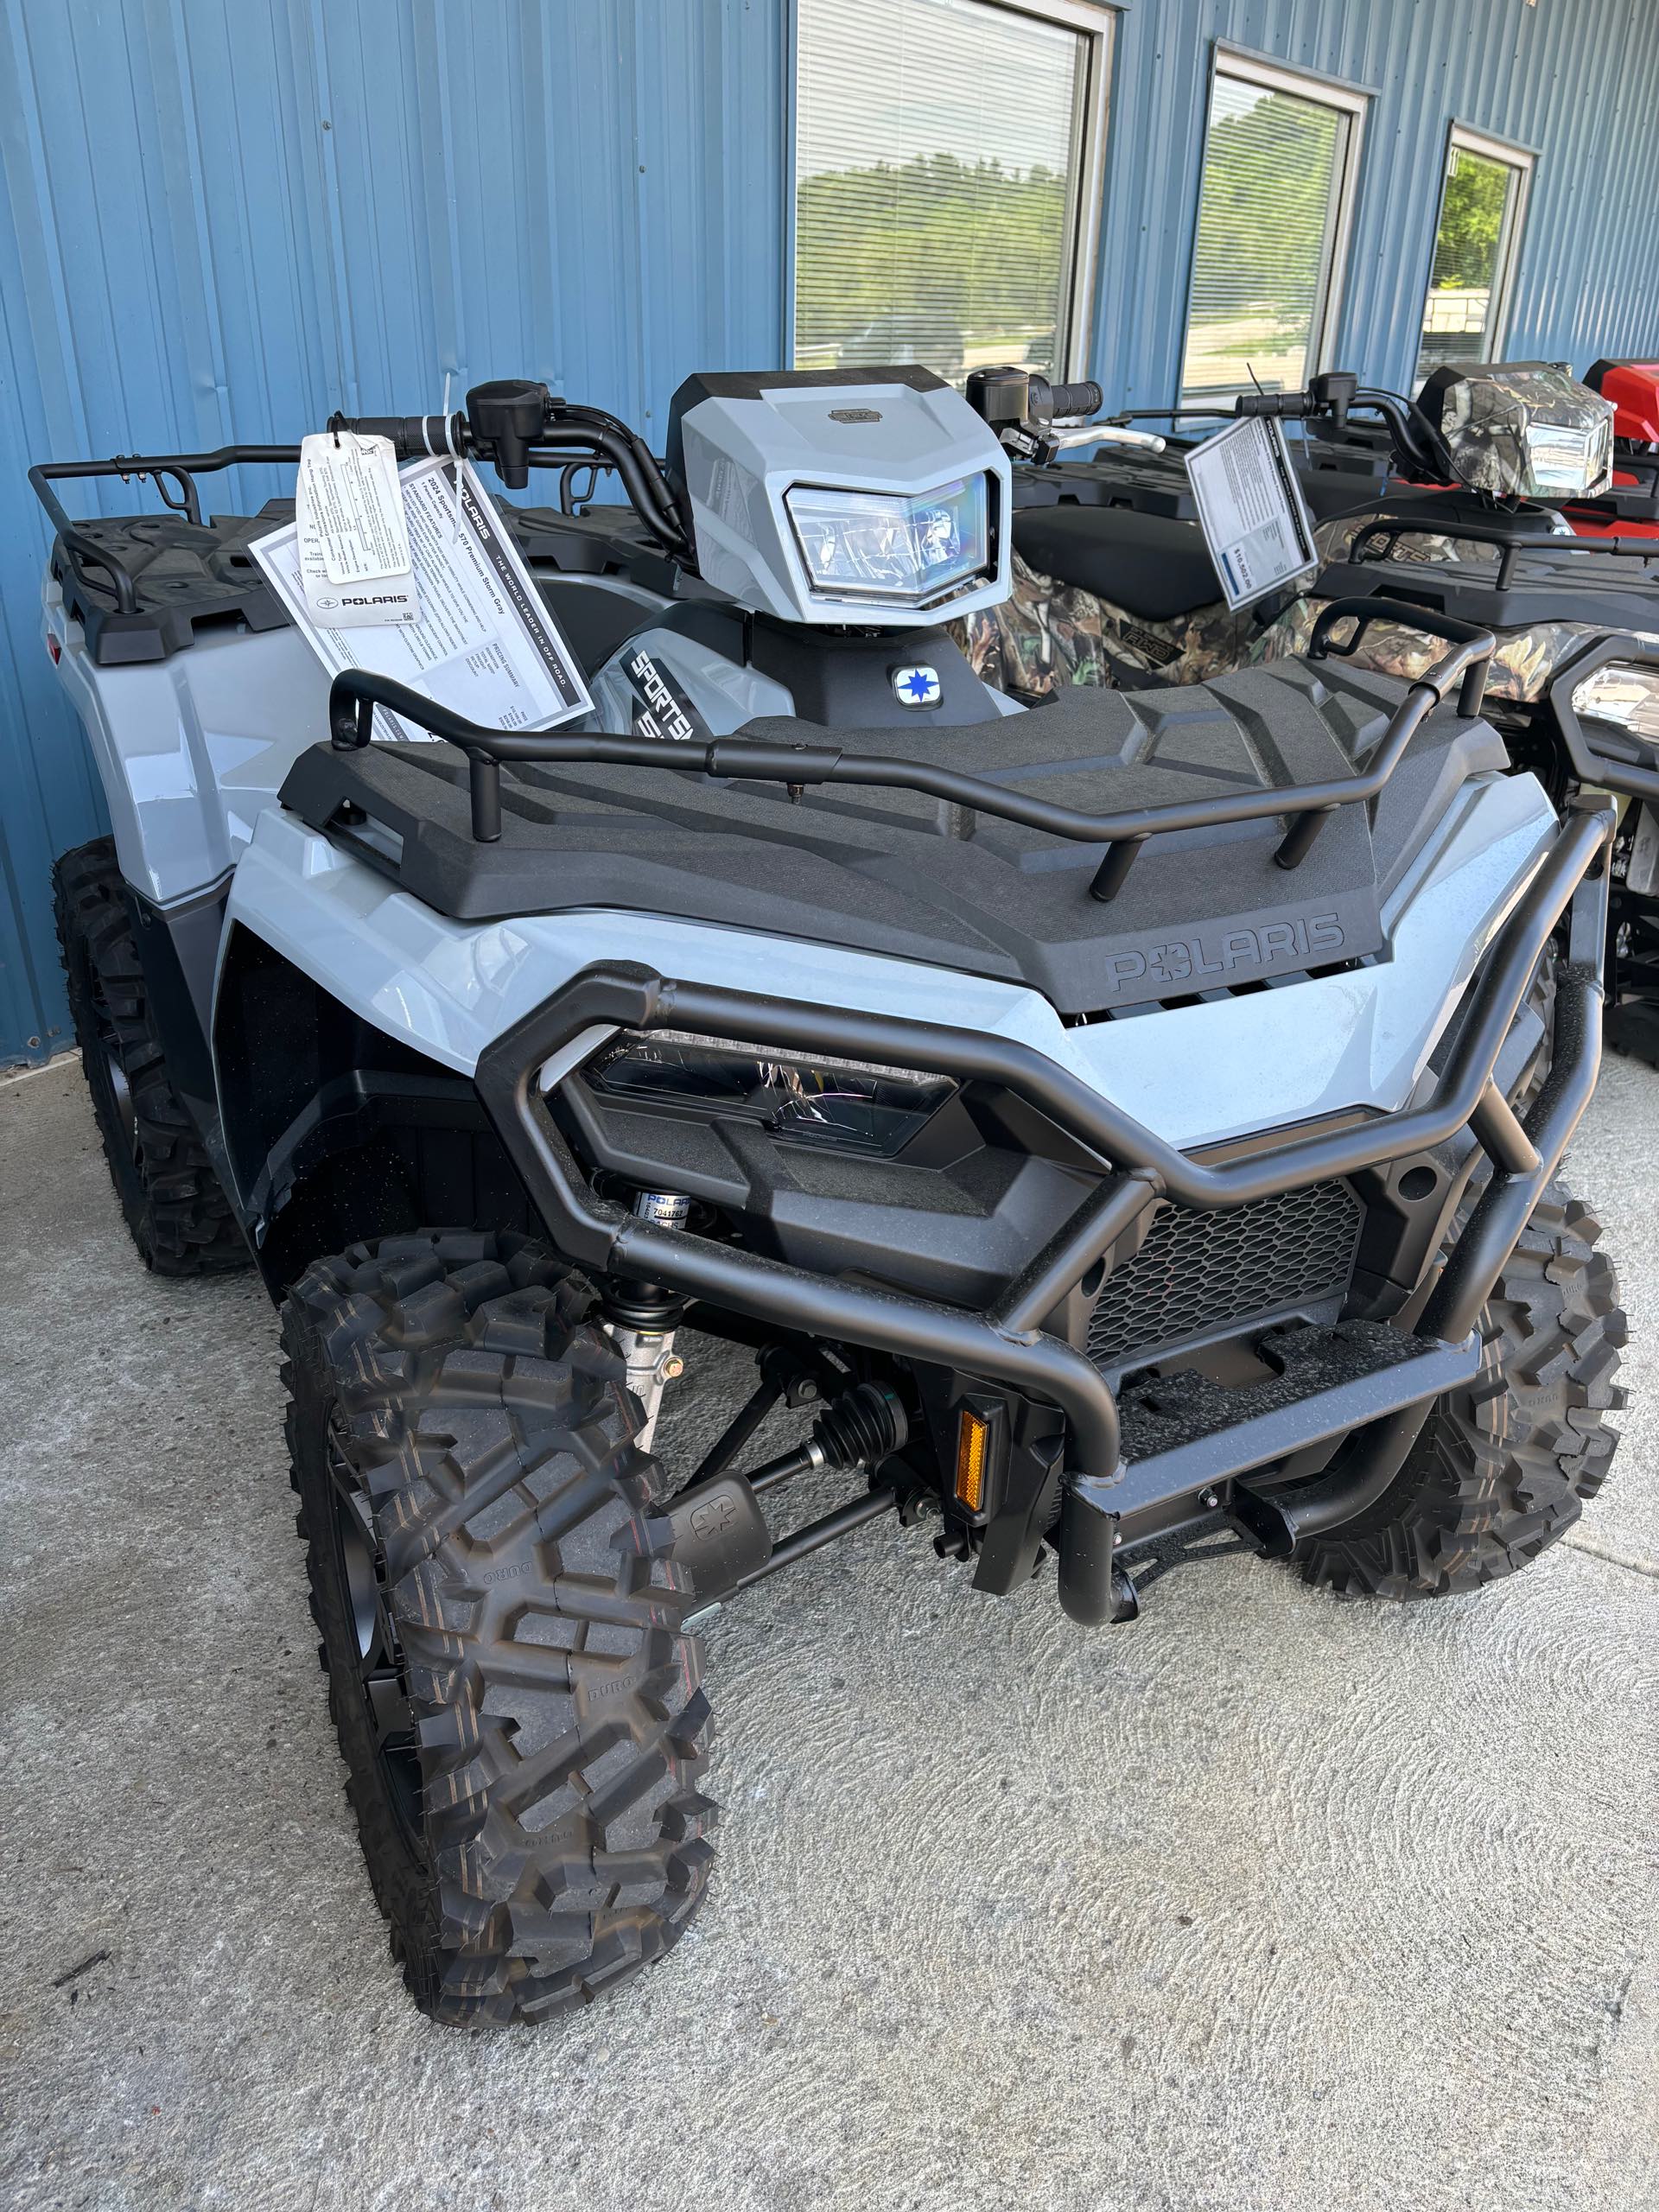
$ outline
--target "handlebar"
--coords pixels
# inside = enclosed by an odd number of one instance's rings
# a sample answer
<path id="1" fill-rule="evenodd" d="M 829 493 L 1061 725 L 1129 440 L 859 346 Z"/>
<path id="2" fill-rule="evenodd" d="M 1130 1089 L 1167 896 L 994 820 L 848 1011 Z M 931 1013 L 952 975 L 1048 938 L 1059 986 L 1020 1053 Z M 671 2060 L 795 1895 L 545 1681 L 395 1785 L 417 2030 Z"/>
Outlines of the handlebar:
<path id="1" fill-rule="evenodd" d="M 569 467 L 572 461 L 614 468 L 632 505 L 658 543 L 675 558 L 690 555 L 691 537 L 663 472 L 643 440 L 617 418 L 599 409 L 568 404 L 543 385 L 528 380 L 500 380 L 469 390 L 465 412 L 402 417 L 331 417 L 328 428 L 390 438 L 399 461 L 446 455 L 482 460 L 494 466 L 508 490 L 524 489 L 532 467 Z"/>
<path id="2" fill-rule="evenodd" d="M 1103 389 L 1098 382 L 1088 380 L 1049 385 L 1044 378 L 1033 376 L 1031 380 L 1033 401 L 1046 399 L 1047 417 L 1092 416 L 1100 412 L 1105 404 Z"/>

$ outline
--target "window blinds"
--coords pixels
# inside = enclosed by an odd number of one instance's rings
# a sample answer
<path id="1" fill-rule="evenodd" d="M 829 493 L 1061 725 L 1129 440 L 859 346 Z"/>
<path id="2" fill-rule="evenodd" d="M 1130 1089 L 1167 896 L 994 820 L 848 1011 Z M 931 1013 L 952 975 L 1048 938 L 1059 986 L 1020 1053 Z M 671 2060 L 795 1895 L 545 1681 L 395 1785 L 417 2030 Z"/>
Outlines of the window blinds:
<path id="1" fill-rule="evenodd" d="M 1351 124 L 1344 111 L 1230 75 L 1219 65 L 1212 85 L 1183 375 L 1184 397 L 1247 389 L 1255 379 L 1268 388 L 1299 388 L 1318 364 L 1312 357 L 1331 281 L 1335 221 Z"/>
<path id="2" fill-rule="evenodd" d="M 806 368 L 916 360 L 955 380 L 974 365 L 1011 359 L 1055 374 L 1063 358 L 1074 270 L 1078 180 L 1090 40 L 1083 32 L 977 0 L 799 0 L 796 213 L 796 365 Z"/>

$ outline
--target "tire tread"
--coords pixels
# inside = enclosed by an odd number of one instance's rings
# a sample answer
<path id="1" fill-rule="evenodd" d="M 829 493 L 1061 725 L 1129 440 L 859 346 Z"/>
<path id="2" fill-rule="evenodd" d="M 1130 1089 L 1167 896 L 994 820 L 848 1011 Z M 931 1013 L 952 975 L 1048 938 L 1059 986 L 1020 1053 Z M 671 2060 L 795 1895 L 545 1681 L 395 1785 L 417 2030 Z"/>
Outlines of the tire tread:
<path id="1" fill-rule="evenodd" d="M 358 1246 L 308 1268 L 283 1309 L 289 1439 L 334 1707 L 365 1857 L 411 1994 L 435 2018 L 477 2027 L 541 2018 L 589 1999 L 668 1950 L 690 1920 L 706 1885 L 713 1807 L 698 1788 L 709 1728 L 699 1643 L 682 1629 L 692 1595 L 670 1556 L 661 1471 L 632 1445 L 639 1417 L 607 1338 L 587 1319 L 592 1294 L 546 1251 L 516 1234 L 425 1231 Z M 327 1478 L 321 1460 L 328 1406 L 339 1407 L 344 1446 L 371 1498 L 420 1745 L 426 1864 L 413 1866 L 365 1745 L 358 1692 L 329 1589 Z"/>
<path id="2" fill-rule="evenodd" d="M 1567 1533 L 1605 1483 L 1619 1437 L 1605 1418 L 1625 1402 L 1614 1378 L 1628 1332 L 1612 1262 L 1599 1248 L 1602 1226 L 1592 1210 L 1557 1180 L 1549 1185 L 1506 1265 L 1483 1318 L 1484 1364 L 1473 1383 L 1439 1402 L 1395 1483 L 1371 1511 L 1344 1529 L 1307 1541 L 1294 1553 L 1306 1580 L 1342 1593 L 1401 1599 L 1450 1596 L 1479 1588 L 1519 1570 Z"/>

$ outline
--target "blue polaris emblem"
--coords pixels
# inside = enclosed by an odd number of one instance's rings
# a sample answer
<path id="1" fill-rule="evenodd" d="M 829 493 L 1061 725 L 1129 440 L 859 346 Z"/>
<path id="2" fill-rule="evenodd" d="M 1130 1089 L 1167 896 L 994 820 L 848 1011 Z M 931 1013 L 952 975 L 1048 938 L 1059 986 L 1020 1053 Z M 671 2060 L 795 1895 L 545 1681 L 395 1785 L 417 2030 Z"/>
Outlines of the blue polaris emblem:
<path id="1" fill-rule="evenodd" d="M 939 703 L 942 692 L 941 682 L 937 671 L 931 666 L 919 664 L 899 668 L 893 671 L 892 683 L 895 695 L 901 703 L 910 708 L 927 708 Z"/>

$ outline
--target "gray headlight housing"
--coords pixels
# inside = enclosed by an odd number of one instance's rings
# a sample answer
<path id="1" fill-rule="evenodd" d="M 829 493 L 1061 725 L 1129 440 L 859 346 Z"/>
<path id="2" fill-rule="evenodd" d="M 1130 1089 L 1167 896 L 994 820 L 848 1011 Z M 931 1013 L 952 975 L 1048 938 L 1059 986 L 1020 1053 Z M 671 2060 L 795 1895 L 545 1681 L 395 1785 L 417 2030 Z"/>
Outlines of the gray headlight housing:
<path id="1" fill-rule="evenodd" d="M 928 626 L 1006 599 L 1011 582 L 1007 519 L 1011 509 L 1009 463 L 994 434 L 957 391 L 926 371 L 907 365 L 882 370 L 702 377 L 677 395 L 670 468 L 683 479 L 692 515 L 699 571 L 707 581 L 747 607 L 791 622 Z"/>
<path id="2" fill-rule="evenodd" d="M 1611 482 L 1614 407 L 1559 365 L 1535 362 L 1489 364 L 1449 363 L 1431 373 L 1418 402 L 1440 430 L 1459 480 L 1495 497 L 1557 500 L 1596 496 Z"/>

